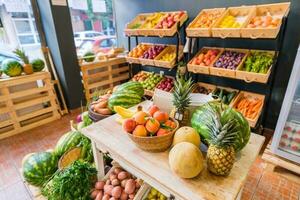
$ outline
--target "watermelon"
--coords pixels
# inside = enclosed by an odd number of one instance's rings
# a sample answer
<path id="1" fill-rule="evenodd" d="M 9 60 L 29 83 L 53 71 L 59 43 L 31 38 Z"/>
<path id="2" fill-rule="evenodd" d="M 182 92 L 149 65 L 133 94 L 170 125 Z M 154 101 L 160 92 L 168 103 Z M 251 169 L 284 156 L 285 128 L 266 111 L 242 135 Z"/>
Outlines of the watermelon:
<path id="1" fill-rule="evenodd" d="M 89 62 L 93 62 L 95 59 L 95 54 L 92 52 L 87 52 L 82 56 L 84 57 L 84 61 Z M 88 58 L 85 58 L 86 57 Z"/>
<path id="2" fill-rule="evenodd" d="M 43 70 L 45 66 L 45 64 L 43 60 L 41 59 L 34 59 L 31 64 L 32 64 L 33 70 L 35 72 L 39 72 Z"/>
<path id="3" fill-rule="evenodd" d="M 140 95 L 135 92 L 131 91 L 125 91 L 121 90 L 121 91 L 113 93 L 110 97 L 108 101 L 108 106 L 113 112 L 114 110 L 114 106 L 121 106 L 125 108 L 129 108 L 141 102 L 142 99 Z"/>
<path id="4" fill-rule="evenodd" d="M 116 92 L 125 91 L 123 92 L 128 91 L 133 91 L 135 92 L 142 97 L 144 94 L 144 89 L 141 83 L 134 81 L 129 81 L 131 82 L 127 82 L 123 84 L 119 85 L 115 91 Z"/>
<path id="5" fill-rule="evenodd" d="M 55 148 L 54 151 L 55 155 L 59 157 L 60 157 L 67 151 L 77 146 L 80 142 L 82 138 L 82 134 L 78 131 L 70 131 L 62 136 L 57 143 Z"/>
<path id="6" fill-rule="evenodd" d="M 22 164 L 22 168 L 23 176 L 26 181 L 32 185 L 37 186 L 41 186 L 48 181 L 51 176 L 56 172 L 57 168 L 58 160 L 56 156 L 53 153 L 49 152 L 37 152 L 39 153 L 35 153 L 29 154 L 23 158 Z"/>
<path id="7" fill-rule="evenodd" d="M 22 71 L 23 71 L 23 67 L 22 66 L 17 60 L 11 59 L 5 59 L 2 63 L 1 70 L 4 73 L 8 76 L 12 77 L 21 75 Z"/>
<path id="8" fill-rule="evenodd" d="M 207 143 L 207 140 L 210 136 L 210 129 L 211 125 L 214 125 L 213 118 L 214 116 L 210 115 L 208 111 L 208 107 L 212 105 L 213 109 L 217 109 L 221 111 L 221 114 L 220 119 L 222 124 L 225 124 L 228 120 L 232 119 L 236 119 L 237 122 L 235 127 L 237 131 L 236 133 L 237 135 L 236 140 L 234 144 L 234 147 L 237 152 L 244 148 L 248 142 L 250 137 L 250 127 L 248 121 L 244 118 L 242 114 L 226 105 L 219 102 L 211 102 L 203 105 L 196 109 L 192 116 L 191 120 L 191 124 L 194 129 L 200 134 L 201 138 L 201 140 L 205 143 Z"/>

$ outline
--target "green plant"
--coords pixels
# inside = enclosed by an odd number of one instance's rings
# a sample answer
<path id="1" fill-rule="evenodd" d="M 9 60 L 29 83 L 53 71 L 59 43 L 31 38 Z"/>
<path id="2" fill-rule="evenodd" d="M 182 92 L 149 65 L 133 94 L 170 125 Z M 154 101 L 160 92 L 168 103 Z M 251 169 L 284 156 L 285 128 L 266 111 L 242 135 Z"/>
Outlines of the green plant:
<path id="1" fill-rule="evenodd" d="M 29 64 L 29 59 L 27 55 L 26 55 L 24 50 L 18 49 L 16 49 L 12 52 L 15 53 L 17 57 L 18 57 L 22 60 L 24 64 Z"/>

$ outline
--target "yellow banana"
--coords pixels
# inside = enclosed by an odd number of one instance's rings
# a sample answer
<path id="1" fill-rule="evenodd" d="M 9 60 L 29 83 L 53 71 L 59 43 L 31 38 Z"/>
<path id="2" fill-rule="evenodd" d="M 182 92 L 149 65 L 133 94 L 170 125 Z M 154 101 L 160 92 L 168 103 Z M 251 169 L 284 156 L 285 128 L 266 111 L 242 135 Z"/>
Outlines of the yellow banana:
<path id="1" fill-rule="evenodd" d="M 135 112 L 132 111 L 121 106 L 114 106 L 114 109 L 116 113 L 120 115 L 123 119 L 125 119 L 133 117 L 133 116 Z"/>

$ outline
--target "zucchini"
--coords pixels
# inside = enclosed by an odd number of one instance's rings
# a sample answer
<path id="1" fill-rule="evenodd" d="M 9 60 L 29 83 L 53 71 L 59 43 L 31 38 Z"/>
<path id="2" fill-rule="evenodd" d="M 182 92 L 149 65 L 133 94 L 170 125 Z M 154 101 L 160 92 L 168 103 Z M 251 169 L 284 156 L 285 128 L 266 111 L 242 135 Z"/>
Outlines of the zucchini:
<path id="1" fill-rule="evenodd" d="M 227 97 L 228 103 L 230 103 L 232 101 L 236 94 L 236 91 L 232 91 L 234 92 L 229 93 Z"/>
<path id="2" fill-rule="evenodd" d="M 221 101 L 224 95 L 223 92 L 224 94 L 224 89 L 221 89 L 219 95 L 218 96 L 220 100 L 221 98 Z"/>

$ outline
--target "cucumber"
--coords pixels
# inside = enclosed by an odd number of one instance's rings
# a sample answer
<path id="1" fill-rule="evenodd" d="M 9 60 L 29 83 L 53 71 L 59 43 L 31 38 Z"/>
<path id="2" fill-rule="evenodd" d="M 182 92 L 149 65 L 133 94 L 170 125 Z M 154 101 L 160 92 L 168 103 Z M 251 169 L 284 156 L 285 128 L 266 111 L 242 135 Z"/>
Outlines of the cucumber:
<path id="1" fill-rule="evenodd" d="M 236 91 L 234 91 L 230 93 L 227 95 L 228 104 L 229 103 L 232 101 L 236 94 Z"/>

